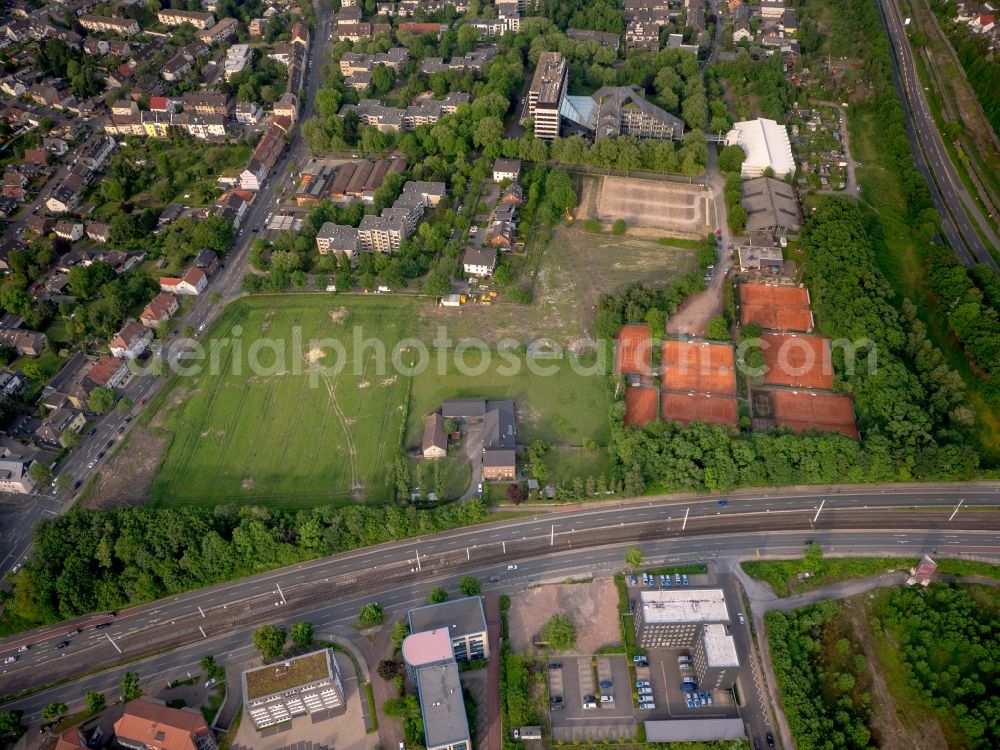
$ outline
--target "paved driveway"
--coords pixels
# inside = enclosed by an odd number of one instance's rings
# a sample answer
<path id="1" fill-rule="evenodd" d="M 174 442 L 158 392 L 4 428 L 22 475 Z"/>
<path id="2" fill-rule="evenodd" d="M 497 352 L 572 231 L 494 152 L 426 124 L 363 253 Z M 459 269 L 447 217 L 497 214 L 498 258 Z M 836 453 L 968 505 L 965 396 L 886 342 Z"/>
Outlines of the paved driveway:
<path id="1" fill-rule="evenodd" d="M 460 500 L 468 500 L 479 495 L 478 487 L 482 480 L 482 457 L 483 447 L 482 424 L 466 424 L 465 429 L 465 453 L 472 467 L 472 473 L 469 487 Z"/>

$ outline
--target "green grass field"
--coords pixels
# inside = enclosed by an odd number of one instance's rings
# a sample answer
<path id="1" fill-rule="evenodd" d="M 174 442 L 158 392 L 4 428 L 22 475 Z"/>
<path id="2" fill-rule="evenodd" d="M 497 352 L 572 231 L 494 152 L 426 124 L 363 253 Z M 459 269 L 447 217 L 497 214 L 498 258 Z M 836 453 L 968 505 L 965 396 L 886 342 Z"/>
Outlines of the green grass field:
<path id="1" fill-rule="evenodd" d="M 449 398 L 482 397 L 489 399 L 514 399 L 518 417 L 518 442 L 527 444 L 538 438 L 556 446 L 580 446 L 587 437 L 601 444 L 606 443 L 609 434 L 608 409 L 610 404 L 607 381 L 604 375 L 580 375 L 572 369 L 568 360 L 540 360 L 539 365 L 557 368 L 556 374 L 549 376 L 532 373 L 522 360 L 519 373 L 512 375 L 503 375 L 505 362 L 493 352 L 489 368 L 479 376 L 466 376 L 460 373 L 452 356 L 446 357 L 444 374 L 440 376 L 435 362 L 424 372 L 413 377 L 405 446 L 414 447 L 420 444 L 424 417 L 439 408 L 442 401 Z M 465 359 L 470 366 L 480 362 L 479 354 L 470 352 Z"/>
<path id="2" fill-rule="evenodd" d="M 172 440 L 151 491 L 153 502 L 215 504 L 228 502 L 267 503 L 290 506 L 354 500 L 384 501 L 389 496 L 385 478 L 389 461 L 398 444 L 406 409 L 408 378 L 376 371 L 374 350 L 367 349 L 356 364 L 352 342 L 354 326 L 363 326 L 364 337 L 379 336 L 389 351 L 407 333 L 413 305 L 398 299 L 387 305 L 375 299 L 352 299 L 346 306 L 336 299 L 294 297 L 245 299 L 233 304 L 212 328 L 207 339 L 231 335 L 233 326 L 240 326 L 242 374 L 235 374 L 233 347 L 225 348 L 220 373 L 177 378 L 164 401 L 164 411 L 153 424 L 171 434 Z M 340 341 L 347 349 L 346 366 L 338 375 L 324 376 L 309 372 L 310 340 L 328 337 Z M 285 361 L 271 372 L 249 373 L 251 345 L 261 337 L 287 342 Z M 298 351 L 291 351 L 294 328 L 300 328 L 302 344 Z M 269 353 L 260 355 L 260 361 L 270 365 L 276 358 Z M 318 362 L 332 366 L 331 354 Z"/>

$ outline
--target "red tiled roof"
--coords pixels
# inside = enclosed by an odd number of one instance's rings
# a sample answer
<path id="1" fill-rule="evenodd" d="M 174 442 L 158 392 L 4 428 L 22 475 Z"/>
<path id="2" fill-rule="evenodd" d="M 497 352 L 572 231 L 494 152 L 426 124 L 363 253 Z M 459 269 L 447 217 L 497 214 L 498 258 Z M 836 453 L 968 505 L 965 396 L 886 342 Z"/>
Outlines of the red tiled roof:
<path id="1" fill-rule="evenodd" d="M 104 355 L 93 365 L 88 374 L 89 379 L 101 386 L 106 385 L 125 363 L 124 360 L 108 355 Z"/>
<path id="2" fill-rule="evenodd" d="M 184 273 L 182 280 L 193 286 L 196 286 L 204 281 L 207 281 L 207 276 L 202 270 L 193 266 Z"/>
<path id="3" fill-rule="evenodd" d="M 115 732 L 118 737 L 161 750 L 197 750 L 197 744 L 194 738 L 211 732 L 200 715 L 184 710 L 174 709 L 143 699 L 139 699 L 128 703 L 124 714 L 115 724 Z"/>
<path id="4" fill-rule="evenodd" d="M 155 96 L 150 98 L 149 106 L 151 111 L 167 111 L 167 97 L 163 96 Z"/>
<path id="5" fill-rule="evenodd" d="M 161 322 L 169 318 L 176 306 L 175 300 L 173 296 L 165 292 L 160 292 L 147 306 L 143 311 L 141 317 L 144 319 L 149 319 L 157 322 Z M 161 277 L 161 284 L 163 280 Z"/>

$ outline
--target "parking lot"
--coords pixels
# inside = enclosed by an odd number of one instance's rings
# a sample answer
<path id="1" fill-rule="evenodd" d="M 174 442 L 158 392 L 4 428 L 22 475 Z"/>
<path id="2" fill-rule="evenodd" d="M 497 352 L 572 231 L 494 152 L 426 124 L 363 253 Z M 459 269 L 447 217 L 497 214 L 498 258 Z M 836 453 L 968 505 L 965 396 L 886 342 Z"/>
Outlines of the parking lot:
<path id="1" fill-rule="evenodd" d="M 550 698 L 561 697 L 562 708 L 551 711 L 553 737 L 565 741 L 599 739 L 612 739 L 632 737 L 635 731 L 635 706 L 632 699 L 633 693 L 628 664 L 624 656 L 599 656 L 595 659 L 589 656 L 553 658 L 548 671 Z"/>

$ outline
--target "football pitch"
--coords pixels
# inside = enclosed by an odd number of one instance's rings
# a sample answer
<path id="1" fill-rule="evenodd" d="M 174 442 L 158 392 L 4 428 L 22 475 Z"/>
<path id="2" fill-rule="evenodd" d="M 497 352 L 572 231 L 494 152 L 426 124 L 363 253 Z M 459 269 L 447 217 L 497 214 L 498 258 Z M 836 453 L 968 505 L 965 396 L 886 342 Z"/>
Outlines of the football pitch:
<path id="1" fill-rule="evenodd" d="M 396 373 L 393 367 L 380 368 L 376 347 L 356 348 L 355 338 L 378 338 L 386 349 L 386 362 L 397 343 L 408 334 L 415 304 L 397 299 L 386 305 L 376 299 L 354 298 L 345 304 L 337 299 L 312 297 L 251 298 L 235 302 L 208 332 L 207 342 L 229 341 L 220 350 L 217 367 L 192 376 L 178 376 L 168 390 L 152 427 L 168 434 L 171 441 L 150 492 L 152 501 L 165 504 L 263 503 L 285 507 L 311 506 L 325 502 L 386 501 L 390 495 L 386 480 L 388 464 L 399 446 L 407 408 L 409 378 Z"/>

